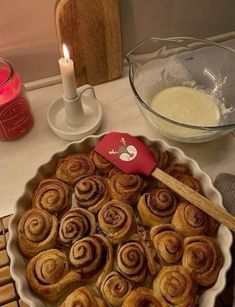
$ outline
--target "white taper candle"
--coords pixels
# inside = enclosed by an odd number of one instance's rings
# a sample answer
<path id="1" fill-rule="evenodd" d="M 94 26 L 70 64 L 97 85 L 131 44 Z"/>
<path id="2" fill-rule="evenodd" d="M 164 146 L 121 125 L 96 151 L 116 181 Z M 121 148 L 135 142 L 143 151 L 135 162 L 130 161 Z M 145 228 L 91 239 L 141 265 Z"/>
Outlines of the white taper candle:
<path id="1" fill-rule="evenodd" d="M 74 72 L 74 64 L 72 59 L 70 59 L 68 50 L 65 44 L 63 44 L 63 51 L 64 57 L 59 59 L 59 64 L 61 73 L 62 81 L 64 92 L 64 97 L 69 100 L 72 100 L 76 98 L 77 97 L 76 84 Z"/>

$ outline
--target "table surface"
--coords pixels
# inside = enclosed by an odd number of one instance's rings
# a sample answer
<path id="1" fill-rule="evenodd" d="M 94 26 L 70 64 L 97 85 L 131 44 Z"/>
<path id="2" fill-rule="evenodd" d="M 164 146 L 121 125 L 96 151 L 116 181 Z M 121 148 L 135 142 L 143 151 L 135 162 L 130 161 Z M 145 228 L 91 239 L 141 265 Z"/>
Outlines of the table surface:
<path id="1" fill-rule="evenodd" d="M 54 153 L 63 150 L 69 142 L 58 137 L 53 133 L 48 125 L 46 115 L 49 104 L 60 96 L 63 92 L 61 83 L 54 85 L 30 91 L 28 93 L 35 120 L 34 128 L 23 137 L 14 141 L 2 141 L 0 145 L 0 168 L 1 172 L 0 181 L 0 193 L 1 199 L 0 212 L 0 216 L 4 216 L 13 212 L 16 201 L 23 194 L 25 183 L 34 176 L 38 166 L 48 161 Z M 217 140 L 206 143 L 196 144 L 186 144 L 168 140 L 153 130 L 144 119 L 137 106 L 128 81 L 127 73 L 125 71 L 123 77 L 114 81 L 95 86 L 96 95 L 103 109 L 103 121 L 98 133 L 114 130 L 119 131 L 124 131 L 135 134 L 142 134 L 153 138 L 166 140 L 169 144 L 180 148 L 190 157 L 196 160 L 202 169 L 214 180 L 219 173 L 224 172 L 235 174 L 235 137 L 232 133 Z"/>

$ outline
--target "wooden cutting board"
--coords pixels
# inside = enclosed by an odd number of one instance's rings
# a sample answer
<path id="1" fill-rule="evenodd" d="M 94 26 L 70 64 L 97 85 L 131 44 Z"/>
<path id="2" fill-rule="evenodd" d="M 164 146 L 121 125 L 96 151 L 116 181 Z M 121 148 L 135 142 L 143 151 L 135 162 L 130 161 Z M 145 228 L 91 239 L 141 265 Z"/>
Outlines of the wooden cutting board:
<path id="1" fill-rule="evenodd" d="M 121 76 L 123 69 L 123 57 L 121 32 L 120 15 L 119 11 L 118 0 L 57 0 L 55 8 L 55 17 L 57 34 L 60 53 L 62 57 L 62 44 L 65 43 L 69 49 L 70 57 L 74 60 L 76 81 L 78 86 L 87 83 L 92 85 L 106 82 Z"/>

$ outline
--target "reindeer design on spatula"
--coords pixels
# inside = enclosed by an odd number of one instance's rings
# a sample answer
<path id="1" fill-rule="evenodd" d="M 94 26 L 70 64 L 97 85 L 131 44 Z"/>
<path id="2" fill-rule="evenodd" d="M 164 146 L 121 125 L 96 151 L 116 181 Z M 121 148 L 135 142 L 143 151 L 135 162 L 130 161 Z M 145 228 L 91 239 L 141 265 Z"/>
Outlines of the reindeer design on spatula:
<path id="1" fill-rule="evenodd" d="M 134 159 L 137 155 L 137 150 L 135 146 L 131 144 L 127 144 L 124 138 L 123 137 L 120 139 L 120 143 L 123 144 L 117 149 L 119 150 L 113 150 L 115 149 L 110 150 L 109 153 L 111 155 L 118 155 L 119 159 L 123 161 L 130 161 Z"/>

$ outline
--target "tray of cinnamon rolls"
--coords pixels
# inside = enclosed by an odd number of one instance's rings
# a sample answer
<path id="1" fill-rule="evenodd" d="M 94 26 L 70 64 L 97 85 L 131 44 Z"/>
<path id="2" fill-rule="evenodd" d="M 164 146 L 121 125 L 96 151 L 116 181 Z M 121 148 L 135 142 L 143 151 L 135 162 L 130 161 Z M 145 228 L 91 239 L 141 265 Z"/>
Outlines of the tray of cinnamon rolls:
<path id="1" fill-rule="evenodd" d="M 49 161 L 39 167 L 34 177 L 26 183 L 24 193 L 18 201 L 9 228 L 10 234 L 8 253 L 11 259 L 11 273 L 16 282 L 18 291 L 24 302 L 33 307 L 108 306 L 142 306 L 192 306 L 209 307 L 213 306 L 217 295 L 222 291 L 226 283 L 226 273 L 231 263 L 230 249 L 232 242 L 232 235 L 228 229 L 194 206 L 156 180 L 136 174 L 126 175 L 94 151 L 94 146 L 103 136 L 89 136 L 80 142 L 69 144 L 64 150 L 53 155 Z M 209 177 L 199 167 L 195 161 L 185 156 L 181 150 L 159 140 L 153 140 L 143 136 L 138 136 L 151 150 L 160 168 L 166 172 L 215 202 L 222 206 L 221 196 L 214 187 Z"/>

